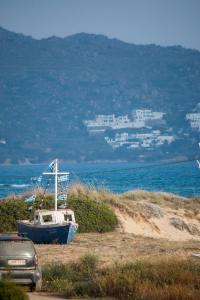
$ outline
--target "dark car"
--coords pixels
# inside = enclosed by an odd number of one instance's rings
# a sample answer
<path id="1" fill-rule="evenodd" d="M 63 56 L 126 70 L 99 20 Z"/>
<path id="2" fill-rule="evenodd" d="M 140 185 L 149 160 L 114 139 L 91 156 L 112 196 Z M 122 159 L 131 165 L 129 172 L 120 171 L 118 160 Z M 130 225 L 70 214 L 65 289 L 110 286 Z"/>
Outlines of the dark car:
<path id="1" fill-rule="evenodd" d="M 38 261 L 36 251 L 33 242 L 27 238 L 14 235 L 0 235 L 0 278 L 8 278 L 16 282 L 17 284 L 26 285 L 30 287 L 31 291 L 39 291 L 41 288 L 42 278 L 41 271 L 38 265 Z"/>

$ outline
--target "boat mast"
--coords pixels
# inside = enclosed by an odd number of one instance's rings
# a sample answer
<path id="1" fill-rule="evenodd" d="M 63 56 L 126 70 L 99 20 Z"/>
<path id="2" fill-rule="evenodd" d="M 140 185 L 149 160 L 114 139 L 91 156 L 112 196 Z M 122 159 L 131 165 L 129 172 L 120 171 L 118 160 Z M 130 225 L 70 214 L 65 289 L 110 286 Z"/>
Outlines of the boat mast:
<path id="1" fill-rule="evenodd" d="M 54 192 L 54 203 L 55 209 L 57 212 L 57 204 L 58 196 L 57 198 L 58 192 L 58 176 L 63 175 L 67 175 L 68 177 L 69 173 L 70 172 L 59 172 L 58 169 L 58 159 L 56 159 L 52 162 L 53 166 L 53 172 L 44 172 L 43 175 L 53 176 L 52 175 L 55 177 Z"/>
<path id="2" fill-rule="evenodd" d="M 200 162 L 197 158 L 196 162 L 197 160 L 198 168 L 200 168 Z M 198 144 L 200 149 L 200 142 Z"/>
<path id="3" fill-rule="evenodd" d="M 55 206 L 55 210 L 57 210 L 57 198 L 58 184 L 58 161 L 59 160 L 55 159 L 55 204 L 54 202 Z"/>

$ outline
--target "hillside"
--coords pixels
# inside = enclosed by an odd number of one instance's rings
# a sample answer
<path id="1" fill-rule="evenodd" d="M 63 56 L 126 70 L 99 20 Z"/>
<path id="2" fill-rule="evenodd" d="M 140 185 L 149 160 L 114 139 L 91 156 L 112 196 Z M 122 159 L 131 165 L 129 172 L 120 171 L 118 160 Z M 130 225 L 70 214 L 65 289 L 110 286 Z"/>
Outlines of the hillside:
<path id="1" fill-rule="evenodd" d="M 132 260 L 148 257 L 154 258 L 161 257 L 177 257 L 188 258 L 194 253 L 199 253 L 200 249 L 200 198 L 185 198 L 177 195 L 166 193 L 156 193 L 136 190 L 120 194 L 115 194 L 102 190 L 98 191 L 92 188 L 81 185 L 73 185 L 69 191 L 69 197 L 73 197 L 76 199 L 84 199 L 84 196 L 96 202 L 103 202 L 109 205 L 115 213 L 118 219 L 119 223 L 118 227 L 113 231 L 108 233 L 98 233 L 94 232 L 77 234 L 71 244 L 66 247 L 55 245 L 48 246 L 44 245 L 37 245 L 38 253 L 42 264 L 54 262 L 61 262 L 63 263 L 76 260 L 82 256 L 90 253 L 92 248 L 92 254 L 98 255 L 103 265 L 110 264 L 117 261 L 123 261 Z M 55 253 L 60 253 L 55 257 Z M 73 251 L 73 257 L 70 255 Z"/>
<path id="2" fill-rule="evenodd" d="M 64 38 L 52 37 L 45 39 L 38 40 L 0 28 L 0 63 L 1 67 L 0 78 L 0 163 L 44 162 L 56 157 L 66 161 L 82 162 L 87 161 L 131 161 L 173 159 L 189 159 L 199 156 L 199 150 L 197 144 L 199 140 L 200 122 L 200 52 L 176 46 L 172 47 L 162 47 L 154 45 L 143 46 L 125 43 L 115 39 L 109 39 L 105 36 L 81 33 Z"/>

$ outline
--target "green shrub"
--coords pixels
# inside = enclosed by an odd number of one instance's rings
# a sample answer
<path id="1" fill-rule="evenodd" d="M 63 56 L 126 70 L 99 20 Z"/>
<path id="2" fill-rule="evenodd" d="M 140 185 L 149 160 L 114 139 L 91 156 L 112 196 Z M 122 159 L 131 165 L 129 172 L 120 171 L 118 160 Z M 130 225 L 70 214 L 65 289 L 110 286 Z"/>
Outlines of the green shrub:
<path id="1" fill-rule="evenodd" d="M 80 294 L 81 295 L 88 295 L 91 293 L 93 294 L 95 289 L 98 290 L 98 286 L 95 281 L 97 269 L 98 259 L 96 256 L 89 254 L 82 257 L 78 262 L 67 264 L 59 264 L 47 265 L 43 267 L 43 290 L 51 292 L 61 292 L 67 297 L 75 296 Z"/>
<path id="2" fill-rule="evenodd" d="M 36 199 L 31 210 L 29 209 L 31 205 L 31 204 L 24 201 L 25 197 L 22 194 L 21 198 L 15 199 L 9 199 L 1 200 L 0 203 L 0 233 L 11 232 L 16 231 L 17 227 L 16 224 L 16 220 L 33 219 L 33 214 L 36 209 L 41 208 L 46 209 L 53 208 L 54 206 L 53 199 L 52 195 L 48 195 L 44 196 L 42 194 L 38 194 Z"/>
<path id="3" fill-rule="evenodd" d="M 28 300 L 29 298 L 22 289 L 18 286 L 17 286 L 13 283 L 9 281 L 5 280 L 1 280 L 0 283 L 0 300 Z"/>
<path id="4" fill-rule="evenodd" d="M 0 217 L 1 215 L 0 222 L 0 232 L 9 232 L 16 231 L 16 220 L 19 219 L 25 219 L 29 218 L 30 214 L 29 210 L 28 209 L 28 204 L 26 203 L 22 200 L 7 200 L 3 201 L 0 201 Z"/>
<path id="5" fill-rule="evenodd" d="M 110 231 L 114 230 L 118 223 L 117 218 L 111 208 L 108 207 L 105 203 L 91 199 L 85 195 L 82 194 L 77 197 L 70 196 L 68 201 L 69 205 L 69 207 L 73 209 L 75 213 L 77 223 L 79 224 L 79 232 L 101 232 L 101 233 Z"/>
<path id="6" fill-rule="evenodd" d="M 98 261 L 98 257 L 94 255 L 90 254 L 88 254 L 86 255 L 81 258 L 80 258 L 78 266 L 81 272 L 90 273 L 90 274 L 94 274 L 97 269 Z"/>
<path id="7" fill-rule="evenodd" d="M 115 215 L 108 205 L 100 201 L 94 200 L 85 195 L 81 195 L 77 197 L 70 195 L 68 202 L 69 207 L 73 209 L 75 212 L 76 221 L 79 225 L 79 232 L 105 232 L 114 230 L 117 224 L 117 219 Z M 30 204 L 24 201 L 24 195 L 21 199 L 15 200 L 13 199 L 0 201 L 0 232 L 9 232 L 16 231 L 16 220 L 25 219 L 33 219 L 33 214 L 36 209 L 49 209 L 54 208 L 54 203 L 53 194 L 46 195 L 38 194 L 36 199 L 31 210 L 29 210 Z"/>

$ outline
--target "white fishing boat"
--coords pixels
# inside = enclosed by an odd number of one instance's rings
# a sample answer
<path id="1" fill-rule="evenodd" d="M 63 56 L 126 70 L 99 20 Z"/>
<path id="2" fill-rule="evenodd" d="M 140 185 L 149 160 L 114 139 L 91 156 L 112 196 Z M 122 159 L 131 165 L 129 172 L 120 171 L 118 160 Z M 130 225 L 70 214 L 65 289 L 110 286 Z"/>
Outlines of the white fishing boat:
<path id="1" fill-rule="evenodd" d="M 52 166 L 50 172 L 44 172 L 43 175 L 48 176 L 54 176 L 55 183 L 54 188 L 54 210 L 35 210 L 34 217 L 33 221 L 23 220 L 17 221 L 18 234 L 29 238 L 35 243 L 49 244 L 53 243 L 66 244 L 70 242 L 73 238 L 78 229 L 78 225 L 75 221 L 75 217 L 74 212 L 70 209 L 65 208 L 60 210 L 58 207 L 58 182 L 69 176 L 69 172 L 58 172 L 58 160 L 56 159 L 48 166 Z"/>

